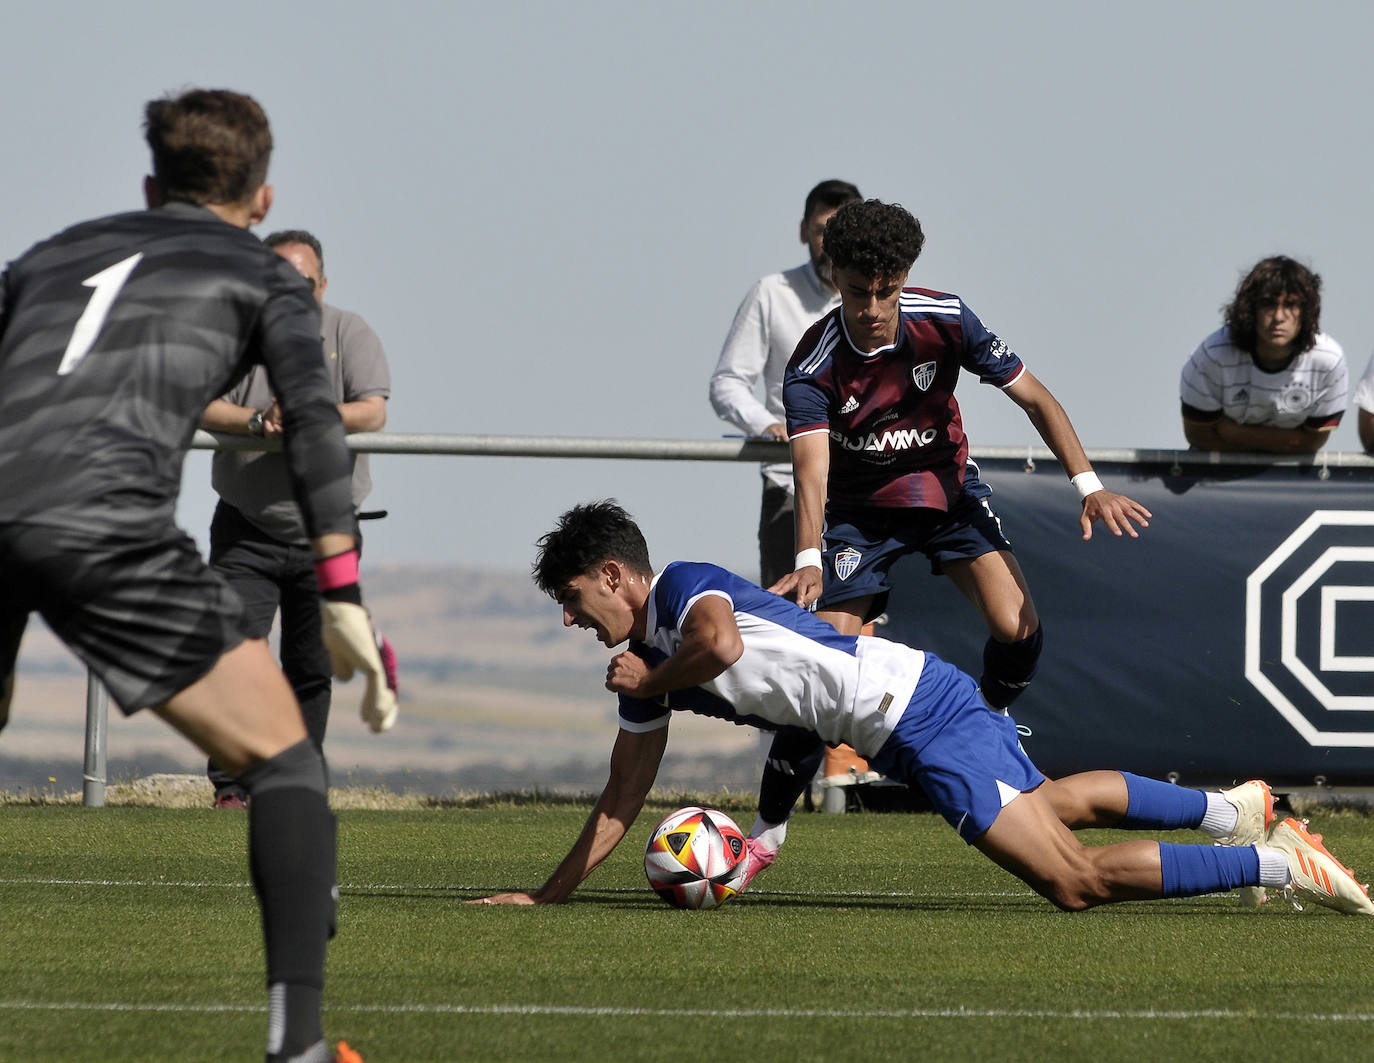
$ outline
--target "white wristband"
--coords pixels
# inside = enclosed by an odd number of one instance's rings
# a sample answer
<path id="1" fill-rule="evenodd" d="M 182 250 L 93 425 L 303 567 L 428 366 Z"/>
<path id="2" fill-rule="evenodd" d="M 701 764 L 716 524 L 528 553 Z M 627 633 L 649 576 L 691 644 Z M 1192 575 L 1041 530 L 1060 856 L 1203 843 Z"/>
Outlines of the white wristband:
<path id="1" fill-rule="evenodd" d="M 1089 495 L 1105 488 L 1095 472 L 1090 470 L 1071 477 L 1070 481 L 1077 491 L 1081 501 Z"/>
<path id="2" fill-rule="evenodd" d="M 822 552 L 816 548 L 807 548 L 796 554 L 794 571 L 799 571 L 808 567 L 822 568 Z"/>

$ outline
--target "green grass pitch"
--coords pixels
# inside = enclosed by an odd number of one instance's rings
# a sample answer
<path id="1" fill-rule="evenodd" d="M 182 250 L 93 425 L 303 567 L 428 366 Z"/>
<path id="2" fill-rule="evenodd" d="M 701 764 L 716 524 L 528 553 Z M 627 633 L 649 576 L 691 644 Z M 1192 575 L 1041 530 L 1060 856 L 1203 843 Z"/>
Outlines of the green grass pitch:
<path id="1" fill-rule="evenodd" d="M 330 950 L 325 1022 L 331 1039 L 348 1039 L 370 1063 L 409 1061 L 832 1060 L 1189 1060 L 1367 1058 L 1374 1031 L 1374 922 L 1273 902 L 1258 910 L 1239 908 L 1233 895 L 1122 905 L 1063 915 L 959 841 L 941 819 L 919 814 L 798 815 L 784 855 L 747 893 L 716 912 L 678 912 L 658 901 L 642 879 L 641 847 L 664 807 L 648 810 L 615 855 L 566 906 L 532 910 L 463 905 L 490 890 L 537 886 L 586 818 L 586 806 L 509 804 L 416 811 L 345 811 L 340 814 L 341 931 Z M 260 933 L 244 857 L 245 816 L 211 810 L 0 806 L 0 1061 L 258 1060 L 266 1034 Z M 1364 875 L 1374 870 L 1374 816 L 1314 815 L 1334 853 Z M 1090 844 L 1120 836 L 1093 831 Z"/>

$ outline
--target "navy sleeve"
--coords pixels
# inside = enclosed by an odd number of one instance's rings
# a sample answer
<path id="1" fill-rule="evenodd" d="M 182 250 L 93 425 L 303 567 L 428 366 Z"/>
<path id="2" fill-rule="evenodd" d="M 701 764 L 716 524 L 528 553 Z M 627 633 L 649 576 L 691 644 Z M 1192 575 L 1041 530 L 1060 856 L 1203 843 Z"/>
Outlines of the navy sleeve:
<path id="1" fill-rule="evenodd" d="M 960 359 L 963 368 L 977 375 L 981 382 L 1001 387 L 1013 382 L 1023 370 L 1023 363 L 1005 342 L 985 327 L 975 313 L 962 303 L 961 321 L 964 338 L 964 350 Z"/>

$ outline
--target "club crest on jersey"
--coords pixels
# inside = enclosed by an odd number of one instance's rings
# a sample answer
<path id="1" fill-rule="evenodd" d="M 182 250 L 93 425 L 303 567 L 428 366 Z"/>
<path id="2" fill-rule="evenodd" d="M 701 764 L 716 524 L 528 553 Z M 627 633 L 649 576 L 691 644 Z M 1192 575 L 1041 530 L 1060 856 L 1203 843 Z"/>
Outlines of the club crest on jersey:
<path id="1" fill-rule="evenodd" d="M 1303 411 L 1311 405 L 1314 397 L 1311 389 L 1303 383 L 1295 381 L 1289 383 L 1281 393 L 1277 405 L 1280 410 L 1287 413 L 1294 413 Z"/>
<path id="2" fill-rule="evenodd" d="M 842 581 L 846 580 L 858 567 L 861 559 L 861 553 L 851 547 L 847 547 L 838 552 L 834 559 L 834 567 L 837 577 Z"/>
<path id="3" fill-rule="evenodd" d="M 931 361 L 912 368 L 912 376 L 916 387 L 922 391 L 927 391 L 934 382 L 937 366 L 936 361 Z"/>

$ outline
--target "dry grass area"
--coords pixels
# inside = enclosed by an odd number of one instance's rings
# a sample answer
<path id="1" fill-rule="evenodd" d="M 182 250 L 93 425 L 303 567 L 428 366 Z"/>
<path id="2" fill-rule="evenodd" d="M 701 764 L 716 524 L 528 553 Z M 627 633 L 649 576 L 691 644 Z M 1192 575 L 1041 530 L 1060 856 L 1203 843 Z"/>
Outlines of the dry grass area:
<path id="1" fill-rule="evenodd" d="M 586 806 L 592 804 L 596 795 L 532 790 L 441 797 L 419 792 L 396 792 L 385 787 L 347 786 L 330 789 L 330 804 L 335 810 L 414 811 L 503 806 Z M 106 806 L 176 809 L 210 808 L 213 790 L 203 775 L 160 773 L 131 781 L 110 784 L 106 789 Z M 650 794 L 649 808 L 677 808 L 689 804 L 706 804 L 729 811 L 753 811 L 755 796 L 751 793 L 732 792 L 696 793 L 670 789 L 657 789 Z M 47 789 L 0 792 L 0 806 L 81 806 L 82 792 Z"/>

